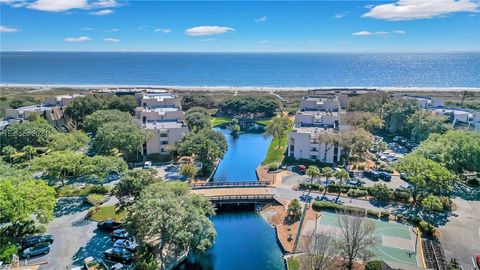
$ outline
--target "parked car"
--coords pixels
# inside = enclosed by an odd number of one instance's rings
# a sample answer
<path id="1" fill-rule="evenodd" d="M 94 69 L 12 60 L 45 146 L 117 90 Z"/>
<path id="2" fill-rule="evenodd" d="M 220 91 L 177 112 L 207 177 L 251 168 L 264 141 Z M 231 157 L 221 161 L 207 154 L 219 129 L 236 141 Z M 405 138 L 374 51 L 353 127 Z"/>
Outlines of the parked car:
<path id="1" fill-rule="evenodd" d="M 130 270 L 130 267 L 124 265 L 120 263 L 118 263 L 114 264 L 113 266 L 111 266 L 110 270 Z"/>
<path id="2" fill-rule="evenodd" d="M 402 140 L 404 138 L 401 136 L 395 136 L 393 139 L 394 142 L 398 142 Z"/>
<path id="3" fill-rule="evenodd" d="M 125 248 L 131 252 L 136 252 L 136 251 L 138 248 L 138 244 L 134 243 L 136 242 L 128 239 L 118 239 L 120 240 L 116 240 L 114 244 L 114 247 L 121 247 Z"/>
<path id="4" fill-rule="evenodd" d="M 351 179 L 346 183 L 351 186 L 355 186 L 358 187 L 362 185 L 361 181 L 353 179 Z"/>
<path id="5" fill-rule="evenodd" d="M 372 171 L 366 170 L 368 171 L 364 171 L 364 175 L 367 179 L 368 178 L 373 181 L 378 181 L 380 176 L 379 172 L 377 171 Z"/>
<path id="6" fill-rule="evenodd" d="M 129 233 L 124 229 L 116 229 L 118 230 L 114 230 L 111 235 L 112 239 L 115 241 L 119 239 L 129 239 Z"/>
<path id="7" fill-rule="evenodd" d="M 308 168 L 304 165 L 296 165 L 298 166 L 294 166 L 292 170 L 292 171 L 297 173 L 300 174 L 305 174 L 305 173 L 307 169 Z"/>
<path id="8" fill-rule="evenodd" d="M 104 255 L 108 260 L 121 262 L 125 264 L 127 264 L 131 263 L 134 257 L 134 254 L 126 249 L 127 248 L 119 247 L 114 247 L 110 249 L 109 249 L 104 252 Z"/>
<path id="9" fill-rule="evenodd" d="M 408 177 L 406 173 L 400 173 L 400 179 L 404 180 L 405 181 L 409 180 L 408 179 Z"/>
<path id="10" fill-rule="evenodd" d="M 113 231 L 121 228 L 122 224 L 122 223 L 109 219 L 98 223 L 97 224 L 97 228 L 98 228 L 105 231 Z"/>
<path id="11" fill-rule="evenodd" d="M 143 169 L 150 169 L 152 166 L 152 162 L 150 161 L 146 161 L 143 166 Z"/>
<path id="12" fill-rule="evenodd" d="M 86 270 L 108 270 L 108 266 L 100 259 L 95 259 L 92 257 L 88 257 L 84 259 L 84 266 Z"/>
<path id="13" fill-rule="evenodd" d="M 45 234 L 43 235 L 29 236 L 21 241 L 18 246 L 20 250 L 22 250 L 30 247 L 35 246 L 41 243 L 46 243 L 51 244 L 54 242 L 54 238 L 53 235 L 47 234 Z"/>
<path id="14" fill-rule="evenodd" d="M 478 267 L 480 268 L 480 255 L 476 256 L 476 262 Z"/>
<path id="15" fill-rule="evenodd" d="M 326 180 L 323 182 L 325 186 L 326 186 L 336 183 L 332 180 Z"/>
<path id="16" fill-rule="evenodd" d="M 378 174 L 379 176 L 377 177 L 385 181 L 391 181 L 391 174 L 387 172 L 378 172 Z"/>
<path id="17" fill-rule="evenodd" d="M 30 247 L 27 248 L 20 253 L 20 257 L 23 258 L 30 258 L 35 256 L 44 255 L 48 254 L 50 252 L 50 248 L 49 243 L 45 242 L 44 243 L 40 243 L 34 246 Z"/>

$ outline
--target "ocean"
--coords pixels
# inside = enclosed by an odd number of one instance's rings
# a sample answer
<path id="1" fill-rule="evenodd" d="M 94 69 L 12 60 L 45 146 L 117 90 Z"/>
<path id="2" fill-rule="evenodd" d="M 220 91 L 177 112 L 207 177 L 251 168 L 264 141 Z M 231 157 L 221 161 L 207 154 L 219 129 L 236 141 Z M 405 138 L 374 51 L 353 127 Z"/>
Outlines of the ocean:
<path id="1" fill-rule="evenodd" d="M 13 84 L 122 85 L 206 86 L 257 87 L 475 87 L 480 87 L 480 53 L 385 54 L 289 53 L 183 53 L 129 52 L 0 52 L 0 84 Z"/>

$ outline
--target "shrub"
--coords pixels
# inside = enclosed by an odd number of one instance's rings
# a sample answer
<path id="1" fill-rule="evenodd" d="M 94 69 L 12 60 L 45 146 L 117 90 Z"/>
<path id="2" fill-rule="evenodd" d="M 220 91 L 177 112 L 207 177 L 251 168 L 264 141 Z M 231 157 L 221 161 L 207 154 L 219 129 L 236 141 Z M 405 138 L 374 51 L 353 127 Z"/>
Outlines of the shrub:
<path id="1" fill-rule="evenodd" d="M 385 185 L 387 184 L 375 184 L 369 191 L 376 200 L 383 201 L 390 201 L 392 197 L 392 193 L 390 189 Z"/>
<path id="2" fill-rule="evenodd" d="M 105 195 L 106 194 L 110 191 L 110 188 L 108 186 L 100 185 L 94 185 L 93 187 L 92 185 L 90 192 L 92 193 L 101 194 Z"/>
<path id="3" fill-rule="evenodd" d="M 393 173 L 394 171 L 391 167 L 387 166 L 382 166 L 377 170 L 387 172 L 389 173 Z"/>
<path id="4" fill-rule="evenodd" d="M 327 187 L 328 192 L 338 192 L 340 188 L 340 186 L 336 184 L 332 184 Z"/>
<path id="5" fill-rule="evenodd" d="M 423 220 L 420 217 L 416 216 L 409 216 L 407 219 L 409 222 L 415 225 L 417 225 Z"/>
<path id="6" fill-rule="evenodd" d="M 12 261 L 12 256 L 18 253 L 17 247 L 15 244 L 11 244 L 4 247 L 1 247 L 0 257 L 0 261 L 2 261 L 7 264 L 11 263 Z"/>
<path id="7" fill-rule="evenodd" d="M 365 266 L 365 270 L 382 270 L 383 268 L 383 262 L 380 260 L 372 260 L 374 261 L 369 261 Z"/>
<path id="8" fill-rule="evenodd" d="M 350 206 L 344 206 L 343 209 L 343 211 L 349 214 L 363 216 L 365 216 L 365 209 L 360 207 Z"/>
<path id="9" fill-rule="evenodd" d="M 97 194 L 93 193 L 89 195 L 88 194 L 87 199 L 88 203 L 93 204 L 91 205 L 97 206 L 101 204 L 106 201 L 106 199 L 104 195 L 100 194 Z"/>
<path id="10" fill-rule="evenodd" d="M 430 236 L 434 235 L 435 231 L 435 227 L 429 223 L 425 221 L 420 221 L 418 224 L 420 231 L 425 234 Z"/>
<path id="11" fill-rule="evenodd" d="M 318 211 L 319 210 L 331 210 L 336 211 L 343 212 L 354 215 L 360 215 L 364 216 L 365 214 L 365 209 L 360 207 L 349 206 L 345 206 L 335 203 L 331 202 L 315 201 L 312 206 L 313 209 Z"/>
<path id="12" fill-rule="evenodd" d="M 279 168 L 281 164 L 277 162 L 275 162 L 268 165 L 268 169 L 271 173 L 271 171 L 275 171 L 279 169 L 277 168 Z"/>
<path id="13" fill-rule="evenodd" d="M 397 214 L 396 216 L 396 220 L 399 222 L 403 221 L 404 219 L 404 215 L 402 214 Z"/>
<path id="14" fill-rule="evenodd" d="M 361 197 L 367 196 L 368 192 L 364 190 L 354 189 L 350 189 L 347 194 L 350 197 L 356 198 Z"/>
<path id="15" fill-rule="evenodd" d="M 307 189 L 318 190 L 323 191 L 324 189 L 324 187 L 317 183 L 300 183 L 299 186 L 300 189 Z"/>
<path id="16" fill-rule="evenodd" d="M 381 218 L 386 219 L 388 219 L 390 215 L 391 214 L 387 211 L 382 211 L 381 214 Z"/>
<path id="17" fill-rule="evenodd" d="M 379 213 L 377 211 L 371 210 L 367 210 L 367 215 L 370 217 L 378 218 L 379 217 Z"/>
<path id="18" fill-rule="evenodd" d="M 359 164 L 357 167 L 357 169 L 361 171 L 365 170 L 365 164 L 361 163 L 363 164 Z"/>
<path id="19" fill-rule="evenodd" d="M 399 201 L 408 202 L 411 196 L 410 192 L 406 190 L 395 190 L 393 194 L 395 200 Z"/>

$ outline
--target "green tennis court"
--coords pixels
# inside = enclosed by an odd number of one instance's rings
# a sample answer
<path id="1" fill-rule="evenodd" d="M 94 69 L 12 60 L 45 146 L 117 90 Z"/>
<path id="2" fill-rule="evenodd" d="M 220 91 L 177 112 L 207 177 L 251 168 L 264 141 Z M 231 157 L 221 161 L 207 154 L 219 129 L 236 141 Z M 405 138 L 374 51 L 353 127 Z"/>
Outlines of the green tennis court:
<path id="1" fill-rule="evenodd" d="M 412 230 L 412 227 L 402 224 L 367 218 L 374 223 L 376 227 L 376 234 L 379 244 L 376 246 L 374 251 L 376 258 L 383 260 L 396 262 L 413 265 L 418 265 L 417 260 L 417 256 L 415 247 L 416 237 Z M 329 212 L 322 212 L 318 223 L 319 229 L 333 232 L 338 231 L 337 214 Z"/>

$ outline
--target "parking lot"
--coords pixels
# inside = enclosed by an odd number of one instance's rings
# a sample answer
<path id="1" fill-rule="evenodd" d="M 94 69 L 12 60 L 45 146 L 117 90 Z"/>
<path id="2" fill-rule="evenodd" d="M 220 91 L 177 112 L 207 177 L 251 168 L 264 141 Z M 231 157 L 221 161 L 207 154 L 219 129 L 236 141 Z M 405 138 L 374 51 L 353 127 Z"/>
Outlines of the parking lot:
<path id="1" fill-rule="evenodd" d="M 58 202 L 54 213 L 55 219 L 47 225 L 47 233 L 54 235 L 54 242 L 50 247 L 51 249 L 48 255 L 36 257 L 28 260 L 28 264 L 47 263 L 40 266 L 39 270 L 63 270 L 82 265 L 85 258 L 91 256 L 95 258 L 103 258 L 103 252 L 107 249 L 112 247 L 113 243 L 109 234 L 97 229 L 97 223 L 91 220 L 85 219 L 86 213 L 91 206 L 84 202 L 83 198 L 61 198 Z"/>

